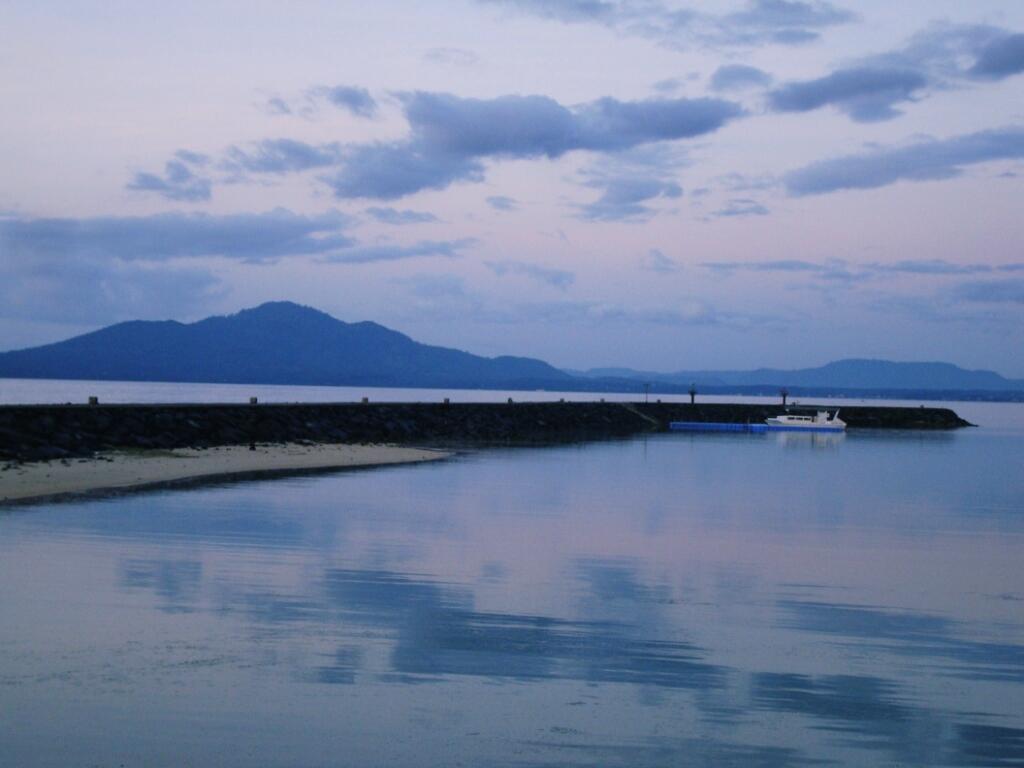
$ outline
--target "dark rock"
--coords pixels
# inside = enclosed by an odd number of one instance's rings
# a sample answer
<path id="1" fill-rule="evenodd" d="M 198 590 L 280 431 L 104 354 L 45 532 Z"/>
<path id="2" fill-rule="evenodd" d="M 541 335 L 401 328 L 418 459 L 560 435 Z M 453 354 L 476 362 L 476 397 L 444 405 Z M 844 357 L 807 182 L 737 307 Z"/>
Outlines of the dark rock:
<path id="1" fill-rule="evenodd" d="M 531 445 L 611 438 L 667 429 L 670 421 L 707 421 L 755 423 L 780 412 L 779 405 L 659 403 L 642 404 L 549 402 L 505 404 L 452 403 L 444 404 L 264 404 L 255 409 L 248 405 L 190 405 L 0 406 L 0 459 L 9 461 L 91 455 L 96 451 L 126 448 L 210 447 L 220 445 L 297 441 L 374 443 L 379 442 L 470 446 L 476 444 Z M 851 428 L 948 429 L 968 425 L 951 410 L 939 408 L 898 408 L 851 406 L 842 408 L 842 417 Z"/>

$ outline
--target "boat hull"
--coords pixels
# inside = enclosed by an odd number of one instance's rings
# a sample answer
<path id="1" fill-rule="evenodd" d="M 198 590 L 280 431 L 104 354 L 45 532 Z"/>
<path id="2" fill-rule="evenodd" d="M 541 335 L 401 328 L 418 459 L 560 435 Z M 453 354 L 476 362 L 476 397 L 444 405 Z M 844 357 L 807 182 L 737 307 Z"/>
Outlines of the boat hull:
<path id="1" fill-rule="evenodd" d="M 845 426 L 804 426 L 773 424 L 765 424 L 767 431 L 804 432 L 816 432 L 839 433 L 845 432 Z"/>

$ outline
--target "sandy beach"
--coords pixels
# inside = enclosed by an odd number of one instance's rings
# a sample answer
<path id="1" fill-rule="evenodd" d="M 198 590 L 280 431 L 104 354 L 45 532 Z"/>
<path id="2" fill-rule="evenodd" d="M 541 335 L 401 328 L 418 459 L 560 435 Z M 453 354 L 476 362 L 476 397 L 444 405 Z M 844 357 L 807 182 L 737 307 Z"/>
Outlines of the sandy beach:
<path id="1" fill-rule="evenodd" d="M 93 458 L 11 464 L 0 466 L 0 504 L 173 484 L 220 478 L 224 479 L 430 461 L 446 458 L 451 454 L 443 451 L 387 445 L 311 444 L 260 444 L 253 451 L 247 446 L 227 446 L 204 449 L 185 449 L 102 453 Z"/>

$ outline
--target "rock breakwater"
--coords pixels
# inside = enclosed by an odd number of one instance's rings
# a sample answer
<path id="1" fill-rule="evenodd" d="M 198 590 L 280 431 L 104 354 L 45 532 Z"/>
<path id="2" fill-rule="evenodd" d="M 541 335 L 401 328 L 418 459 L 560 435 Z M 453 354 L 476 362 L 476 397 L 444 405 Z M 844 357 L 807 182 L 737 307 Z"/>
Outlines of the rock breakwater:
<path id="1" fill-rule="evenodd" d="M 102 450 L 200 448 L 256 442 L 385 443 L 455 447 L 499 444 L 530 445 L 625 437 L 640 433 L 666 430 L 670 421 L 758 422 L 781 411 L 779 405 L 581 402 L 499 403 L 407 403 L 258 404 L 74 405 L 0 406 L 0 459 L 11 461 L 47 460 L 86 456 Z M 842 416 L 851 428 L 949 429 L 969 425 L 948 408 L 843 407 Z"/>

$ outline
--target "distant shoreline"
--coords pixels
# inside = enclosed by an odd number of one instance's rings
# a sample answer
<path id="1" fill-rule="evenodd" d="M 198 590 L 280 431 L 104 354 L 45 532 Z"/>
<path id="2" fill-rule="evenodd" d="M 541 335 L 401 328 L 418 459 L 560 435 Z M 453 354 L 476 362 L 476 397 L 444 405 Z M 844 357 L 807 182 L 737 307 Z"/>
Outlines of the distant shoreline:
<path id="1" fill-rule="evenodd" d="M 72 382 L 78 385 L 95 384 L 101 389 L 117 385 L 167 387 L 203 387 L 236 389 L 246 396 L 268 390 L 306 390 L 326 393 L 322 400 L 339 401 L 350 399 L 358 401 L 364 395 L 376 400 L 378 391 L 398 391 L 421 392 L 428 401 L 451 396 L 453 401 L 490 402 L 478 397 L 460 397 L 460 393 L 516 394 L 525 399 L 540 391 L 550 396 L 636 397 L 641 396 L 676 398 L 682 401 L 688 397 L 690 385 L 674 384 L 654 379 L 649 382 L 639 379 L 579 379 L 572 381 L 537 381 L 528 383 L 495 383 L 475 385 L 462 382 L 408 384 L 399 382 L 295 383 L 223 380 L 211 381 L 135 378 L 91 378 L 39 377 L 0 375 L 0 381 L 29 382 Z M 696 383 L 696 390 L 700 396 L 729 397 L 777 397 L 784 387 L 792 399 L 813 398 L 852 400 L 890 400 L 920 402 L 973 402 L 1024 403 L 1024 389 L 921 388 L 813 386 L 784 386 L 772 384 L 741 385 L 705 384 Z M 7 401 L 1 405 L 31 404 L 35 405 L 56 404 L 81 401 L 80 392 L 57 399 Z M 165 402 L 185 404 L 196 400 L 175 398 L 173 392 Z M 121 400 L 123 404 L 158 402 L 157 400 Z M 301 398 L 300 402 L 318 402 Z M 284 399 L 277 402 L 294 402 Z"/>
<path id="2" fill-rule="evenodd" d="M 447 451 L 389 445 L 307 444 L 259 444 L 252 450 L 245 444 L 198 449 L 122 451 L 104 452 L 93 457 L 0 465 L 0 507 L 167 487 L 176 487 L 206 482 L 247 479 L 385 466 L 441 460 L 453 455 Z"/>

